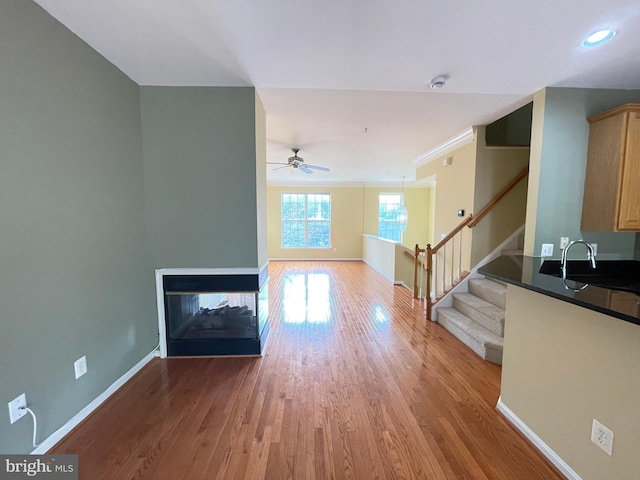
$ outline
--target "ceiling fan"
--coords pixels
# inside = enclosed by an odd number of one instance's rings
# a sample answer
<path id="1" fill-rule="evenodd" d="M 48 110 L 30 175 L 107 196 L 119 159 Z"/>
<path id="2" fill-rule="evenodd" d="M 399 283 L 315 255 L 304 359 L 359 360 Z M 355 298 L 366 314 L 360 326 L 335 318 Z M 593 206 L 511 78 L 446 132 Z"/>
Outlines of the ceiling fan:
<path id="1" fill-rule="evenodd" d="M 285 168 L 293 167 L 294 169 L 298 169 L 307 174 L 312 174 L 314 170 L 327 171 L 331 170 L 326 167 L 311 165 L 305 163 L 303 158 L 298 156 L 299 148 L 293 148 L 292 150 L 294 154 L 293 156 L 288 158 L 288 163 L 280 162 L 266 162 L 269 164 L 283 165 L 272 170 L 277 170 Z"/>

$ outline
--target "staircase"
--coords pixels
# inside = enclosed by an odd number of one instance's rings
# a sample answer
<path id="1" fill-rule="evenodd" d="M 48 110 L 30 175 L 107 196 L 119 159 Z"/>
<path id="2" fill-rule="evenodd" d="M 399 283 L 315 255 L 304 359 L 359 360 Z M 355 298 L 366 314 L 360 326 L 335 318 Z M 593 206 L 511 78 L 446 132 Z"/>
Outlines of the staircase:
<path id="1" fill-rule="evenodd" d="M 510 246 L 510 248 L 503 249 L 501 252 L 501 255 L 522 255 L 524 248 L 524 234 L 522 234 L 517 236 L 515 240 L 515 244 Z"/>
<path id="2" fill-rule="evenodd" d="M 453 307 L 437 308 L 437 321 L 476 353 L 484 359 L 497 364 L 502 364 L 503 339 L 504 331 L 506 295 L 506 286 L 500 282 L 484 278 L 475 278 L 468 281 L 468 293 L 453 293 Z"/>
<path id="3" fill-rule="evenodd" d="M 482 278 L 468 278 L 474 276 L 478 266 L 498 256 L 499 251 L 516 259 L 521 258 L 514 255 L 521 255 L 524 242 L 524 229 L 524 225 L 518 229 L 495 250 L 477 264 L 475 268 L 468 272 L 465 263 L 469 263 L 471 258 L 463 257 L 463 231 L 476 225 L 517 185 L 528 176 L 528 165 L 488 203 L 475 214 L 470 214 L 433 246 L 429 243 L 423 249 L 416 245 L 414 251 L 414 286 L 417 279 L 420 266 L 420 254 L 424 254 L 423 266 L 425 271 L 425 311 L 427 321 L 431 321 L 434 314 L 438 316 L 437 321 L 485 360 L 502 365 L 503 338 L 506 296 L 506 286 L 499 282 Z M 414 287 L 414 298 L 418 298 L 419 290 Z M 468 293 L 462 291 L 468 288 Z"/>

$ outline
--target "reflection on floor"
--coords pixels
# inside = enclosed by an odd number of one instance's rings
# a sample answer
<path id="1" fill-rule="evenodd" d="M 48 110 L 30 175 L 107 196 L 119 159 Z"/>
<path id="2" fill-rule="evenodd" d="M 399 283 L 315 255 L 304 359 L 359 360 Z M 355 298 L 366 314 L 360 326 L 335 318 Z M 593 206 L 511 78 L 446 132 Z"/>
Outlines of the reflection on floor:
<path id="1" fill-rule="evenodd" d="M 283 297 L 284 313 L 283 322 L 296 324 L 309 323 L 326 323 L 331 321 L 330 299 L 331 293 L 329 275 L 325 273 L 290 273 L 283 276 Z"/>

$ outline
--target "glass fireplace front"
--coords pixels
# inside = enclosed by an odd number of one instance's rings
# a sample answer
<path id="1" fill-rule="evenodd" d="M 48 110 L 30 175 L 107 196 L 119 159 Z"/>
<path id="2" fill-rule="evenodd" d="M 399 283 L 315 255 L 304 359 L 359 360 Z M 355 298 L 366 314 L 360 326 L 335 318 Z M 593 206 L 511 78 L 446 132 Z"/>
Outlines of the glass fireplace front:
<path id="1" fill-rule="evenodd" d="M 215 355 L 238 355 L 261 354 L 268 331 L 268 282 L 259 275 L 165 275 L 163 279 L 165 308 L 165 319 L 167 338 L 167 352 L 169 356 Z"/>

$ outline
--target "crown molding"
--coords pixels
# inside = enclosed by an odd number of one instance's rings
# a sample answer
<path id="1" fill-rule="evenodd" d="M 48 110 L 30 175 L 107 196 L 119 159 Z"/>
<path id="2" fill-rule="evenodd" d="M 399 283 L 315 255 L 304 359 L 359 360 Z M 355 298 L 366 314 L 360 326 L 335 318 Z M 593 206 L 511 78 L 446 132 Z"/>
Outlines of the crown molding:
<path id="1" fill-rule="evenodd" d="M 453 151 L 472 142 L 474 139 L 476 131 L 476 127 L 473 126 L 468 128 L 451 138 L 429 151 L 421 155 L 413 160 L 413 164 L 417 167 L 424 165 Z"/>
<path id="2" fill-rule="evenodd" d="M 298 182 L 292 181 L 267 180 L 267 187 L 294 187 L 303 189 L 306 188 L 354 188 L 359 188 L 363 187 L 363 182 L 350 182 L 320 181 L 314 182 L 302 181 Z"/>
<path id="3" fill-rule="evenodd" d="M 300 182 L 296 183 L 292 182 L 281 182 L 275 181 L 271 182 L 267 181 L 267 187 L 286 188 L 298 188 L 302 190 L 309 188 L 396 188 L 401 189 L 403 184 L 397 181 L 391 182 L 325 182 L 321 183 L 317 182 Z M 422 180 L 421 181 L 405 182 L 404 185 L 405 189 L 422 188 L 428 188 L 434 186 L 435 182 Z"/>

